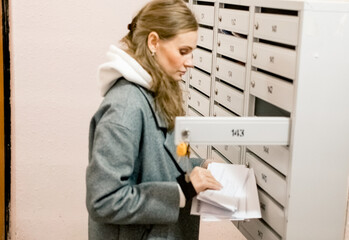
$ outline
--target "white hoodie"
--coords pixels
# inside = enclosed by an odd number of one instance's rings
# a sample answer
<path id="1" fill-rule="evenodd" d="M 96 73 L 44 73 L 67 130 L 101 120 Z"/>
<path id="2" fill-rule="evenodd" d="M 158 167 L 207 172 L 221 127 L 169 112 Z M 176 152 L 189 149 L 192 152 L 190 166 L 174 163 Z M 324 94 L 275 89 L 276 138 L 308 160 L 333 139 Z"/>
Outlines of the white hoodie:
<path id="1" fill-rule="evenodd" d="M 147 89 L 150 89 L 152 79 L 148 72 L 146 72 L 140 64 L 133 58 L 121 49 L 113 45 L 111 45 L 107 54 L 109 61 L 99 66 L 98 73 L 101 94 L 103 97 L 119 78 L 122 76 L 127 80 L 131 82 L 135 83 Z"/>

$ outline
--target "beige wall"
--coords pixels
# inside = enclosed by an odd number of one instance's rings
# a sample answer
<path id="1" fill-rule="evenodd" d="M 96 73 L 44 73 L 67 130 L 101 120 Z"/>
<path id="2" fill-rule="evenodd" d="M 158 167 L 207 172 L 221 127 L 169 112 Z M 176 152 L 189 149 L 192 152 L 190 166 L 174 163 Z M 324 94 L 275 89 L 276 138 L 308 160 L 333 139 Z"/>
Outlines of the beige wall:
<path id="1" fill-rule="evenodd" d="M 11 238 L 21 240 L 60 240 L 64 239 L 75 240 L 87 239 L 87 213 L 85 209 L 85 170 L 87 163 L 87 144 L 89 120 L 101 100 L 97 89 L 96 72 L 97 66 L 105 60 L 105 53 L 111 43 L 116 43 L 127 31 L 127 25 L 136 12 L 147 0 L 128 1 L 116 0 L 101 1 L 97 0 L 62 0 L 56 1 L 38 0 L 32 1 L 10 0 L 11 76 L 12 134 L 11 219 Z"/>

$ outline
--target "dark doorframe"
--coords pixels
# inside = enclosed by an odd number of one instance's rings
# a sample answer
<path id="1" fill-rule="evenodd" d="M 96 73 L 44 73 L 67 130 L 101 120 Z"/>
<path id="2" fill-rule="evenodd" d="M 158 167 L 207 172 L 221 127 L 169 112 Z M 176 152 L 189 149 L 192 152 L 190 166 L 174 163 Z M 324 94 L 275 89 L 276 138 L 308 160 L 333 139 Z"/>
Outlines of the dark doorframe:
<path id="1" fill-rule="evenodd" d="M 11 169 L 10 165 L 11 155 L 11 125 L 10 93 L 10 62 L 9 39 L 9 27 L 8 4 L 9 0 L 1 0 L 1 13 L 2 23 L 1 27 L 0 54 L 0 79 L 1 84 L 0 91 L 1 104 L 0 111 L 1 120 L 0 127 L 1 127 L 0 134 L 1 142 L 0 151 L 0 196 L 1 196 L 0 203 L 0 240 L 4 240 L 8 238 L 9 224 L 9 213 Z"/>
<path id="2" fill-rule="evenodd" d="M 0 121 L 1 119 L 0 126 L 0 239 L 3 240 L 5 237 L 5 144 L 4 137 L 5 139 L 4 128 L 5 130 L 4 123 L 4 90 L 3 57 L 3 38 L 1 35 L 0 42 Z M 2 6 L 1 9 L 1 16 L 3 15 L 2 12 Z M 2 30 L 2 25 L 1 27 L 1 32 Z"/>

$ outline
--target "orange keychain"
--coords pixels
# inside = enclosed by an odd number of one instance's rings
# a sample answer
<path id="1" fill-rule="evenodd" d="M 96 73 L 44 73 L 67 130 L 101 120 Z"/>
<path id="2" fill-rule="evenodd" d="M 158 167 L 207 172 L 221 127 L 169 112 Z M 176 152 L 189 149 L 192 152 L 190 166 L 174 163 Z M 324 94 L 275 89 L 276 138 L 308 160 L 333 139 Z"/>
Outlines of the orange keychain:
<path id="1" fill-rule="evenodd" d="M 188 144 L 184 143 L 186 142 L 180 142 L 182 143 L 178 144 L 177 148 L 177 152 L 176 150 L 178 156 L 181 157 L 183 157 L 187 155 L 188 149 Z"/>

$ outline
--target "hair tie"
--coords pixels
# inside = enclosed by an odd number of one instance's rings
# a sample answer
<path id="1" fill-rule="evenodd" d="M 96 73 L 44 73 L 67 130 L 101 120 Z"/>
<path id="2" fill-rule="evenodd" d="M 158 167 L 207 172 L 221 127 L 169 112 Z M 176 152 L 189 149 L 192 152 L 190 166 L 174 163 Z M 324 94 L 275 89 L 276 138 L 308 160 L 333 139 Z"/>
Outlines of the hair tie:
<path id="1" fill-rule="evenodd" d="M 133 23 L 128 24 L 128 30 L 133 32 L 136 28 L 137 24 L 132 22 Z"/>

